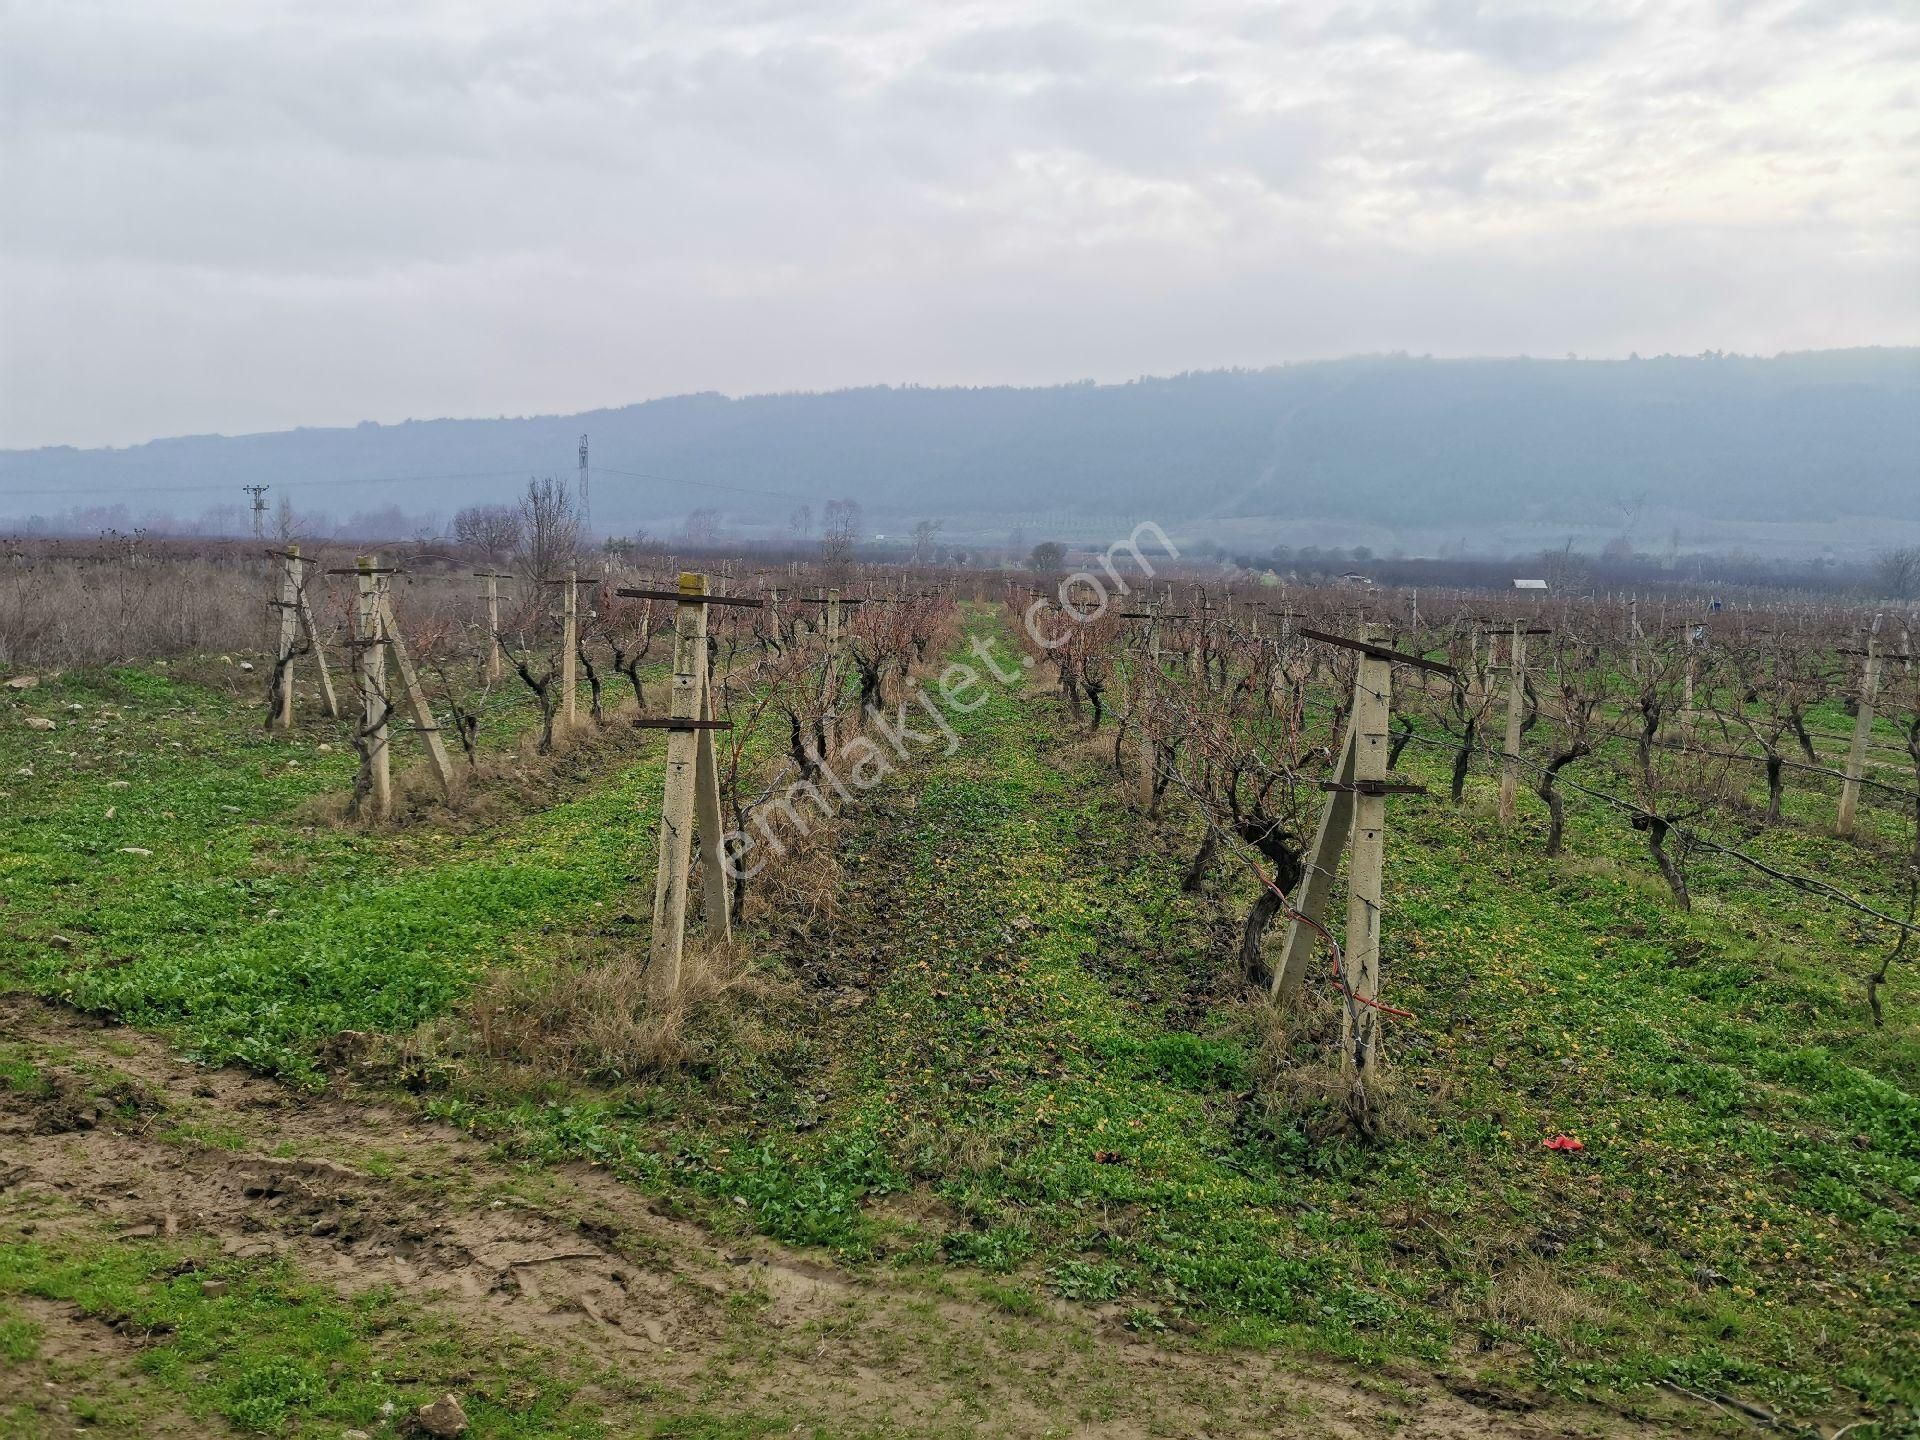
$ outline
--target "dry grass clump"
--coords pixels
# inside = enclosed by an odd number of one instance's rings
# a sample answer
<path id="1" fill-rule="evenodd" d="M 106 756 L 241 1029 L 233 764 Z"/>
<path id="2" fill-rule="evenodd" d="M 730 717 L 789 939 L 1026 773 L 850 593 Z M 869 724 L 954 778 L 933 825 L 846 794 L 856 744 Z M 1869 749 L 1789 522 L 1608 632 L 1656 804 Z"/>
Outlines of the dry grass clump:
<path id="1" fill-rule="evenodd" d="M 1538 1332 L 1563 1345 L 1573 1343 L 1582 1331 L 1590 1333 L 1605 1327 L 1609 1317 L 1605 1308 L 1591 1297 L 1568 1284 L 1545 1259 L 1526 1255 L 1498 1267 L 1489 1279 L 1484 1297 L 1465 1308 L 1465 1317 L 1482 1325 L 1503 1327 L 1515 1333 Z"/>
<path id="2" fill-rule="evenodd" d="M 646 953 L 640 947 L 610 946 L 536 971 L 498 969 L 482 985 L 466 1006 L 466 1018 L 477 1054 L 496 1066 L 605 1084 L 687 1067 L 722 1049 L 759 1052 L 770 1044 L 754 1011 L 775 997 L 780 985 L 723 948 L 689 948 L 683 959 L 679 987 L 670 1000 L 656 1001 L 649 992 Z"/>
<path id="3" fill-rule="evenodd" d="M 746 907 L 764 920 L 775 919 L 797 934 L 823 933 L 834 924 L 843 871 L 840 856 L 841 823 L 838 818 L 826 819 L 806 812 L 811 826 L 803 835 L 789 827 L 775 829 L 784 853 L 774 856 L 763 850 L 761 854 L 772 862 L 748 883 Z"/>
<path id="4" fill-rule="evenodd" d="M 1275 1134 L 1297 1129 L 1318 1140 L 1353 1137 L 1377 1141 L 1408 1132 L 1414 1121 L 1394 1086 L 1390 1065 L 1361 1084 L 1344 1069 L 1339 1052 L 1342 1000 L 1331 987 L 1307 986 L 1300 991 L 1293 1005 L 1284 1009 L 1263 995 L 1248 1007 L 1257 1042 L 1254 1087 L 1247 1106 L 1253 1128 Z"/>

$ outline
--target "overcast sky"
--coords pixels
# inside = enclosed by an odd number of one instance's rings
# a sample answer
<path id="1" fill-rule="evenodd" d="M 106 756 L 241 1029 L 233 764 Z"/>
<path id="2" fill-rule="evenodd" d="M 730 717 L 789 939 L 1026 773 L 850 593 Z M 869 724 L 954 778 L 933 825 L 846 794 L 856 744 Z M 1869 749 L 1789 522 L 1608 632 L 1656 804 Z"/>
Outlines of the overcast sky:
<path id="1" fill-rule="evenodd" d="M 1920 0 L 1672 0 L 1603 4 L 1396 0 L 1375 4 L 778 0 L 417 5 L 398 0 L 329 0 L 311 5 L 0 0 L 0 446 L 122 443 L 161 435 L 434 416 L 571 411 L 696 390 L 743 392 L 885 382 L 1047 382 L 1395 350 L 1446 355 L 1790 349 L 1920 341 Z"/>

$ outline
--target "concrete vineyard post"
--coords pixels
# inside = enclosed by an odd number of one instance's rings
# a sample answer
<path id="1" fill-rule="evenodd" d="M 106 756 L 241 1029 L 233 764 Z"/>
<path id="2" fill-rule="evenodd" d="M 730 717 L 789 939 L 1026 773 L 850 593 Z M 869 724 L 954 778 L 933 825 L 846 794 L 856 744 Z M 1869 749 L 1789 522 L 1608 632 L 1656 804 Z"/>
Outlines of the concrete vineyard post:
<path id="1" fill-rule="evenodd" d="M 731 943 L 731 899 L 723 846 L 726 827 L 722 818 L 715 737 L 711 724 L 715 720 L 707 644 L 702 637 L 698 662 L 702 673 L 700 719 L 709 725 L 694 732 L 696 747 L 695 784 L 696 819 L 700 838 L 704 894 L 704 916 L 708 941 L 724 945 Z"/>
<path id="2" fill-rule="evenodd" d="M 498 575 L 486 574 L 486 595 L 488 638 L 487 678 L 490 683 L 498 682 L 502 678 L 504 657 L 499 638 L 499 606 Z"/>
<path id="3" fill-rule="evenodd" d="M 826 664 L 823 679 L 823 697 L 826 701 L 827 712 L 832 735 L 837 745 L 839 737 L 839 691 L 838 659 L 840 651 L 841 619 L 841 601 L 839 588 L 830 588 L 827 593 L 826 616 Z"/>
<path id="4" fill-rule="evenodd" d="M 1376 788 L 1386 782 L 1392 676 L 1390 662 L 1363 652 L 1359 665 L 1352 716 L 1353 766 L 1353 831 L 1349 861 L 1349 897 L 1344 956 L 1346 985 L 1354 1001 L 1342 1010 L 1343 1057 L 1346 1068 L 1358 1079 L 1365 1081 L 1381 1063 L 1379 1013 L 1372 1005 L 1380 990 L 1379 957 L 1382 879 L 1384 864 L 1385 795 Z M 1378 626 L 1362 626 L 1364 639 L 1374 640 Z"/>
<path id="5" fill-rule="evenodd" d="M 711 731 L 698 728 L 698 721 L 710 719 L 711 701 L 707 691 L 707 581 L 704 575 L 688 572 L 679 575 L 681 600 L 676 609 L 665 784 L 659 836 L 659 852 L 648 977 L 650 992 L 656 1001 L 669 1001 L 678 990 L 684 948 L 688 885 L 696 809 L 718 821 L 717 789 L 710 804 L 699 793 L 711 776 L 702 772 L 703 746 L 706 771 L 713 767 Z M 709 904 L 719 912 L 708 917 L 717 934 L 727 923 L 725 870 L 718 870 L 719 906 L 713 907 L 715 872 L 722 862 L 718 825 L 705 842 Z M 687 722 L 683 728 L 672 728 L 673 722 Z"/>
<path id="6" fill-rule="evenodd" d="M 275 664 L 277 682 L 276 707 L 270 723 L 276 728 L 290 729 L 293 722 L 294 702 L 293 657 L 300 620 L 298 610 L 300 597 L 299 550 L 297 545 L 290 545 L 281 557 L 281 573 L 278 608 L 278 640 Z"/>
<path id="7" fill-rule="evenodd" d="M 316 665 L 324 712 L 328 718 L 339 719 L 341 713 L 318 628 L 306 595 L 305 572 L 296 574 L 295 598 L 298 616 Z M 318 564 L 311 561 L 301 561 L 300 564 Z"/>
<path id="8" fill-rule="evenodd" d="M 564 582 L 561 683 L 562 689 L 562 718 L 565 726 L 570 729 L 577 723 L 577 568 L 569 565 Z"/>
<path id="9" fill-rule="evenodd" d="M 1880 617 L 1876 616 L 1868 636 L 1852 741 L 1848 755 L 1835 826 L 1836 835 L 1845 838 L 1854 833 L 1860 785 L 1870 744 L 1881 665 L 1877 642 Z"/>
<path id="10" fill-rule="evenodd" d="M 391 786 L 385 649 L 381 642 L 383 605 L 376 556 L 356 557 L 358 595 L 356 635 L 363 701 L 362 726 L 362 785 L 359 793 L 371 798 L 374 816 L 385 819 L 391 812 Z"/>
<path id="11" fill-rule="evenodd" d="M 1520 768 L 1520 751 L 1524 713 L 1526 650 L 1526 633 L 1521 622 L 1516 621 L 1512 630 L 1509 654 L 1509 690 L 1497 818 L 1504 824 L 1511 824 L 1515 817 L 1515 800 Z"/>
<path id="12" fill-rule="evenodd" d="M 1354 793 L 1348 788 L 1328 792 L 1310 850 L 1304 858 L 1305 872 L 1291 906 L 1315 924 L 1323 923 L 1341 855 L 1346 847 L 1352 826 Z M 1277 962 L 1272 968 L 1272 992 L 1282 1005 L 1292 1003 L 1304 980 L 1308 963 L 1318 939 L 1318 932 L 1296 916 L 1289 919 Z M 1354 778 L 1354 726 L 1350 718 L 1333 773 L 1334 783 L 1351 788 Z"/>
<path id="13" fill-rule="evenodd" d="M 1697 653 L 1693 631 L 1690 627 L 1687 632 L 1687 654 L 1683 677 L 1683 690 L 1680 720 L 1683 742 L 1692 742 L 1696 727 L 1695 692 L 1697 668 Z"/>
<path id="14" fill-rule="evenodd" d="M 437 781 L 445 798 L 450 801 L 454 798 L 456 783 L 455 772 L 439 733 L 439 728 L 420 684 L 394 617 L 389 597 L 382 593 L 380 602 L 382 632 L 401 682 L 401 690 L 414 726 L 421 736 Z"/>

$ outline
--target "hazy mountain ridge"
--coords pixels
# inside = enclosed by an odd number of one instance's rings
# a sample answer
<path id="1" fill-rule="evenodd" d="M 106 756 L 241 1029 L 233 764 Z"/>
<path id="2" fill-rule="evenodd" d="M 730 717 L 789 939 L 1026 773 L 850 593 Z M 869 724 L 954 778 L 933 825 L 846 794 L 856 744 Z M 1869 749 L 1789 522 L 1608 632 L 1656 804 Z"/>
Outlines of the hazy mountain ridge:
<path id="1" fill-rule="evenodd" d="M 579 434 L 591 435 L 596 528 L 671 531 L 694 506 L 715 506 L 733 531 L 783 530 L 793 505 L 850 495 L 880 529 L 922 516 L 947 519 L 955 531 L 1138 517 L 1197 528 L 1325 522 L 1399 534 L 1472 533 L 1491 527 L 1559 526 L 1594 531 L 1690 521 L 1725 527 L 1815 524 L 1853 516 L 1920 525 L 1920 348 L 1607 361 L 1361 359 L 1039 388 L 894 387 L 742 397 L 698 393 L 576 415 L 454 420 L 167 439 L 121 449 L 0 451 L 0 516 L 50 515 L 94 502 L 191 516 L 212 503 L 232 503 L 241 483 L 266 482 L 304 511 L 351 512 L 388 504 L 445 517 L 462 504 L 509 497 L 528 474 L 572 474 Z"/>

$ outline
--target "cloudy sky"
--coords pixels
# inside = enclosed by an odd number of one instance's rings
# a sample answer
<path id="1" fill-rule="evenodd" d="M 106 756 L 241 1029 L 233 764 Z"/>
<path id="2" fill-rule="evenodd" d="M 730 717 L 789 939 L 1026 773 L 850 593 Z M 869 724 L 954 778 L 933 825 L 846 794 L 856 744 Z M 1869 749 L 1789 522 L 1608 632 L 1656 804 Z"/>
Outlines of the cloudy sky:
<path id="1" fill-rule="evenodd" d="M 570 411 L 695 390 L 756 391 L 885 382 L 1045 382 L 1398 350 L 1447 355 L 1750 351 L 1920 340 L 1920 0 L 1658 0 L 1606 4 L 1393 0 L 1354 4 L 1179 0 L 667 0 L 663 3 L 217 3 L 0 0 L 0 446 L 123 443 L 159 435 L 433 416 Z"/>

